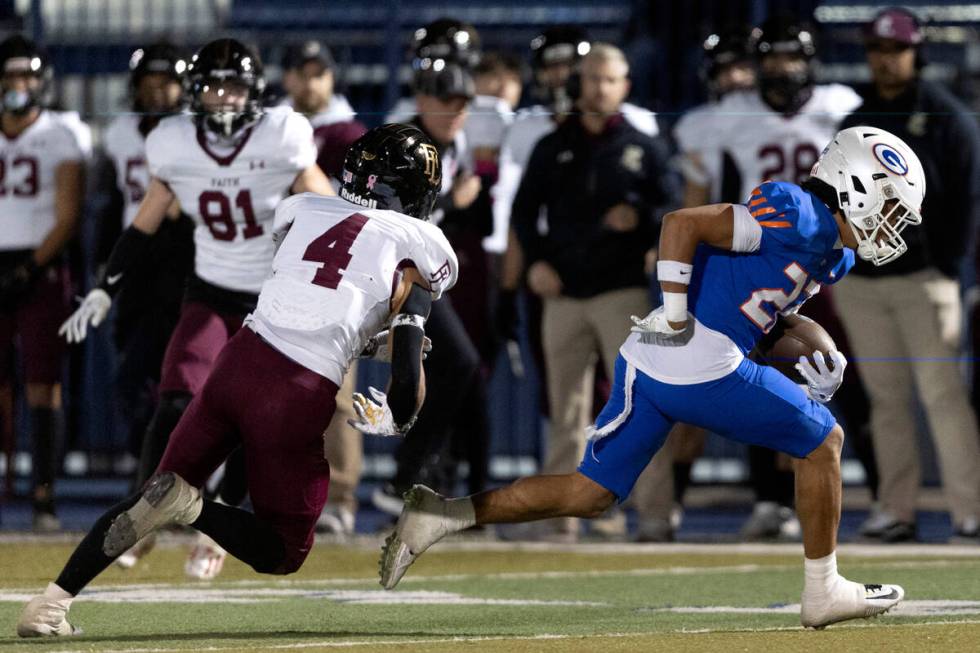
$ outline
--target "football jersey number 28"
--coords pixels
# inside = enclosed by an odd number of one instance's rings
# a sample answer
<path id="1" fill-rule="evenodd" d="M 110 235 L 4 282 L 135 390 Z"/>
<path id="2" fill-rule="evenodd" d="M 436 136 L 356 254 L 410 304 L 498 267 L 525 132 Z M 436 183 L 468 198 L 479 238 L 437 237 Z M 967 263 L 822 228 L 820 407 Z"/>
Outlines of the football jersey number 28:
<path id="1" fill-rule="evenodd" d="M 213 190 L 202 192 L 199 198 L 199 214 L 216 240 L 223 241 L 231 241 L 235 239 L 237 232 L 237 226 L 233 216 L 230 198 L 224 192 Z M 246 225 L 242 231 L 243 238 L 248 239 L 262 235 L 264 231 L 256 219 L 249 189 L 243 189 L 237 193 L 234 199 L 235 207 L 240 210 Z"/>
<path id="2" fill-rule="evenodd" d="M 794 262 L 785 268 L 783 272 L 794 284 L 793 289 L 788 293 L 782 288 L 765 288 L 756 290 L 740 307 L 742 312 L 757 326 L 764 332 L 768 332 L 776 322 L 776 313 L 784 310 L 792 304 L 802 292 L 806 291 L 808 297 L 819 291 L 819 283 L 809 279 L 808 273 L 798 263 Z M 772 304 L 776 312 L 770 314 L 765 308 L 765 304 Z"/>
<path id="3" fill-rule="evenodd" d="M 792 151 L 784 150 L 783 146 L 775 144 L 765 145 L 760 148 L 757 154 L 760 164 L 766 166 L 763 170 L 759 181 L 774 180 L 790 181 L 799 184 L 809 176 L 811 169 L 819 157 L 819 150 L 813 145 L 809 143 L 801 143 L 793 147 Z"/>

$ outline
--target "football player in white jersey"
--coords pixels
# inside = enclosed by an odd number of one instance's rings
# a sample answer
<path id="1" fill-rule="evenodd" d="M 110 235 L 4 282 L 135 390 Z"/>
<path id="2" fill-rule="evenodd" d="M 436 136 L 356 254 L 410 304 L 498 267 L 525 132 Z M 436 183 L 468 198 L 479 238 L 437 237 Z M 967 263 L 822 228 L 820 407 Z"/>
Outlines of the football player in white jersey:
<path id="1" fill-rule="evenodd" d="M 150 133 L 145 147 L 151 182 L 131 226 L 124 231 L 111 254 L 102 280 L 60 330 L 71 343 L 85 339 L 88 328 L 104 321 L 114 295 L 135 263 L 141 260 L 151 237 L 159 228 L 175 198 L 195 222 L 195 260 L 178 323 L 164 357 L 158 406 L 147 432 L 140 467 L 141 476 L 146 479 L 156 467 L 169 436 L 193 396 L 201 389 L 222 347 L 240 327 L 245 315 L 253 309 L 264 278 L 268 275 L 274 253 L 272 223 L 275 206 L 288 194 L 309 191 L 332 196 L 331 185 L 315 163 L 315 149 L 308 120 L 284 106 L 262 111 L 258 100 L 264 83 L 261 61 L 251 49 L 234 39 L 219 39 L 204 46 L 189 62 L 187 74 L 192 112 L 164 118 Z M 187 572 L 196 577 L 212 577 L 220 568 L 223 552 L 201 549 L 201 556 L 192 556 Z"/>
<path id="2" fill-rule="evenodd" d="M 288 94 L 286 102 L 310 120 L 318 153 L 317 164 L 330 179 L 335 189 L 339 187 L 345 155 L 351 145 L 367 131 L 364 125 L 355 118 L 355 113 L 345 97 L 334 92 L 335 80 L 335 62 L 328 48 L 316 40 L 311 40 L 289 47 L 283 59 L 283 85 Z M 358 505 L 356 493 L 363 467 L 363 449 L 362 434 L 347 423 L 355 415 L 351 399 L 357 379 L 357 366 L 352 364 L 340 389 L 335 414 L 324 437 L 325 454 L 331 466 L 331 493 L 317 526 L 318 531 L 350 536 L 355 530 Z"/>
<path id="3" fill-rule="evenodd" d="M 814 84 L 812 58 L 817 53 L 813 35 L 804 25 L 784 16 L 776 16 L 752 32 L 752 44 L 758 64 L 758 89 L 728 93 L 716 107 L 713 119 L 703 127 L 701 152 L 707 169 L 720 171 L 721 180 L 708 179 L 708 185 L 719 182 L 721 201 L 742 201 L 763 180 L 799 182 L 806 178 L 825 144 L 833 137 L 840 121 L 860 104 L 860 98 L 854 90 L 841 84 Z"/>
<path id="4" fill-rule="evenodd" d="M 716 109 L 724 97 L 735 91 L 751 91 L 756 85 L 756 73 L 750 41 L 751 29 L 746 26 L 734 26 L 728 29 L 709 35 L 703 43 L 704 59 L 701 70 L 708 91 L 709 101 L 684 113 L 672 131 L 680 153 L 680 167 L 685 179 L 684 206 L 698 206 L 719 201 L 721 174 L 716 156 L 703 156 L 702 150 L 714 151 L 714 143 L 709 139 L 713 132 Z"/>
<path id="5" fill-rule="evenodd" d="M 21 637 L 68 635 L 78 632 L 66 619 L 72 599 L 120 554 L 141 537 L 166 523 L 183 523 L 207 533 L 231 553 L 261 573 L 286 574 L 299 569 L 314 543 L 314 526 L 327 496 L 330 472 L 322 453 L 322 434 L 333 413 L 336 392 L 351 360 L 366 348 L 391 362 L 391 383 L 387 393 L 371 388 L 371 399 L 357 395 L 358 428 L 372 434 L 401 436 L 411 428 L 426 390 L 422 364 L 426 319 L 433 300 L 451 287 L 457 276 L 457 259 L 440 229 L 425 222 L 440 188 L 440 159 L 434 146 L 418 129 L 407 125 L 387 125 L 370 131 L 352 147 L 346 159 L 340 198 L 305 194 L 283 201 L 276 210 L 276 232 L 280 242 L 270 276 L 263 284 L 257 307 L 220 355 L 210 377 L 173 434 L 159 469 L 143 490 L 104 513 L 74 552 L 58 578 L 25 606 L 16 630 Z M 234 447 L 245 447 L 254 514 L 202 498 L 199 488 Z"/>
<path id="6" fill-rule="evenodd" d="M 117 409 L 128 429 L 137 456 L 155 404 L 155 387 L 158 383 L 166 346 L 178 320 L 185 282 L 193 264 L 193 222 L 175 202 L 151 242 L 148 252 L 117 297 L 113 328 L 113 339 L 117 352 L 114 390 Z M 159 42 L 135 49 L 129 59 L 131 111 L 119 114 L 109 124 L 104 135 L 104 147 L 110 163 L 113 200 L 101 221 L 99 242 L 111 245 L 123 230 L 130 226 L 148 187 L 150 175 L 146 163 L 146 137 L 162 118 L 180 111 L 183 97 L 182 80 L 189 58 L 171 43 Z M 99 263 L 104 264 L 108 254 L 106 250 Z"/>
<path id="7" fill-rule="evenodd" d="M 13 429 L 13 381 L 10 377 L 14 341 L 19 339 L 27 403 L 30 409 L 33 438 L 33 504 L 35 529 L 48 531 L 60 528 L 55 513 L 53 485 L 58 470 L 63 344 L 57 336 L 57 325 L 68 312 L 68 278 L 62 255 L 76 228 L 84 195 L 84 167 L 91 145 L 87 127 L 77 120 L 43 108 L 42 103 L 52 72 L 45 53 L 32 42 L 17 34 L 0 43 L 0 129 L 0 323 L 0 418 L 5 429 Z"/>

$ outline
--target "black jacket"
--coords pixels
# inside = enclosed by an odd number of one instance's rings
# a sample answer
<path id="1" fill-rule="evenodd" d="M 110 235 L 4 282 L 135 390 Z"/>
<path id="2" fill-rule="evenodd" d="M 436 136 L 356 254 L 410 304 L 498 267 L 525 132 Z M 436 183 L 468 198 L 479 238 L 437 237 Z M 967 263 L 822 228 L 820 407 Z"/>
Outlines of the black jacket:
<path id="1" fill-rule="evenodd" d="M 512 207 L 512 224 L 523 249 L 526 267 L 542 259 L 555 267 L 563 283 L 563 296 L 587 298 L 612 290 L 629 287 L 647 287 L 648 281 L 643 269 L 645 252 L 657 243 L 659 210 L 674 198 L 676 183 L 667 169 L 667 152 L 662 142 L 641 133 L 619 116 L 610 119 L 605 131 L 597 136 L 587 133 L 577 116 L 571 116 L 552 132 L 541 139 L 534 148 Z M 603 227 L 603 217 L 609 209 L 622 202 L 637 208 L 641 220 L 636 230 L 622 234 Z M 543 215 L 546 229 L 540 229 L 539 217 Z"/>
<path id="2" fill-rule="evenodd" d="M 859 259 L 851 273 L 868 276 L 886 276 L 911 273 L 932 266 L 948 277 L 956 277 L 980 208 L 980 131 L 967 108 L 946 89 L 932 82 L 919 80 L 904 94 L 888 102 L 878 97 L 873 87 L 864 90 L 862 106 L 844 120 L 841 129 L 858 125 L 868 125 L 884 129 L 903 139 L 917 154 L 923 166 L 926 179 L 926 194 L 922 209 L 923 225 L 907 227 L 901 234 L 909 246 L 909 251 L 892 263 L 878 267 Z"/>

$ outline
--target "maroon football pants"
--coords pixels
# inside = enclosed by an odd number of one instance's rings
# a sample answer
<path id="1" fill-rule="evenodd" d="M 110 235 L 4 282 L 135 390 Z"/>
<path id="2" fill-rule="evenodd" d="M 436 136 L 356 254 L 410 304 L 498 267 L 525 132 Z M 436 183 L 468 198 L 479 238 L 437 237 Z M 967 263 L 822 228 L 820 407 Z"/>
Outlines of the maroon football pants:
<path id="1" fill-rule="evenodd" d="M 196 487 L 200 487 L 239 444 L 244 448 L 248 489 L 256 516 L 277 529 L 286 547 L 285 573 L 301 567 L 313 544 L 315 524 L 327 499 L 329 480 L 329 466 L 323 454 L 323 434 L 334 414 L 337 385 L 291 360 L 265 342 L 249 328 L 242 328 L 224 347 L 200 393 L 195 397 L 172 434 L 158 470 L 174 472 Z"/>

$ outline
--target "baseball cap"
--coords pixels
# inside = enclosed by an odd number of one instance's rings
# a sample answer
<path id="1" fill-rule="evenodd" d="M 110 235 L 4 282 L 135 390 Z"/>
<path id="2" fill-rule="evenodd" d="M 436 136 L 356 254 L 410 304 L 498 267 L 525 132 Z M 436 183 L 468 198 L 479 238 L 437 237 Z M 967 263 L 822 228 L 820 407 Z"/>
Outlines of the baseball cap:
<path id="1" fill-rule="evenodd" d="M 907 45 L 916 46 L 923 42 L 923 34 L 921 26 L 916 16 L 907 10 L 899 8 L 887 8 L 878 13 L 865 27 L 864 32 L 865 39 L 869 41 L 890 40 Z"/>
<path id="2" fill-rule="evenodd" d="M 310 40 L 299 44 L 295 44 L 288 47 L 283 58 L 283 68 L 287 70 L 300 68 L 307 63 L 312 61 L 316 61 L 322 64 L 325 68 L 332 69 L 335 63 L 330 51 L 326 46 L 319 42 L 314 40 Z"/>

